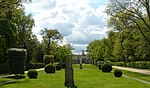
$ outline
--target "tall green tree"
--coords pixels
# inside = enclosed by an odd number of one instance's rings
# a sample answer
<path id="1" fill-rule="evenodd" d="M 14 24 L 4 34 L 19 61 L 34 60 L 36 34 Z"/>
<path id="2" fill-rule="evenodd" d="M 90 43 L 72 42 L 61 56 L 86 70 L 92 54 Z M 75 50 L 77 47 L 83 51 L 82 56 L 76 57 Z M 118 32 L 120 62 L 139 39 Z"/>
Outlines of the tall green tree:
<path id="1" fill-rule="evenodd" d="M 59 58 L 60 62 L 65 62 L 68 54 L 72 54 L 72 51 L 70 50 L 74 49 L 69 45 L 71 44 L 65 44 L 67 45 L 59 46 L 58 49 L 57 54 L 57 58 Z"/>
<path id="2" fill-rule="evenodd" d="M 121 25 L 122 23 L 122 20 L 126 20 L 123 24 L 124 24 L 126 28 L 138 29 L 143 37 L 144 37 L 146 41 L 148 41 L 150 43 L 149 33 L 148 35 L 146 32 L 150 32 L 150 0 L 122 0 L 124 1 L 120 0 L 110 0 L 110 5 L 109 3 L 106 11 L 108 15 L 109 15 L 111 20 L 110 19 L 111 26 L 114 25 L 115 27 L 119 26 L 115 23 L 118 22 L 120 22 Z M 128 24 L 126 26 L 125 22 Z"/>
<path id="3" fill-rule="evenodd" d="M 46 51 L 45 49 L 46 53 L 46 54 L 50 54 L 50 45 L 53 44 L 57 43 L 57 42 L 62 40 L 63 38 L 62 34 L 59 33 L 57 29 L 49 29 L 45 28 L 45 29 L 41 31 L 41 34 L 43 37 L 44 44 L 46 45 Z"/>
<path id="4" fill-rule="evenodd" d="M 26 52 L 32 52 L 33 54 L 32 50 L 34 50 L 35 46 L 31 48 L 31 45 L 33 45 L 36 43 L 32 42 L 32 40 L 36 40 L 36 42 L 37 42 L 35 34 L 34 36 L 32 32 L 32 28 L 34 25 L 34 20 L 33 20 L 31 15 L 25 15 L 24 8 L 22 4 L 22 2 L 27 2 L 31 0 L 0 0 L 0 9 L 1 7 L 0 14 L 0 42 L 1 40 L 0 47 L 0 57 L 2 57 L 1 60 L 3 61 L 2 63 L 7 61 L 7 49 L 12 47 L 25 48 L 29 51 Z M 28 54 L 29 55 L 32 57 L 34 57 L 32 53 L 32 55 Z"/>

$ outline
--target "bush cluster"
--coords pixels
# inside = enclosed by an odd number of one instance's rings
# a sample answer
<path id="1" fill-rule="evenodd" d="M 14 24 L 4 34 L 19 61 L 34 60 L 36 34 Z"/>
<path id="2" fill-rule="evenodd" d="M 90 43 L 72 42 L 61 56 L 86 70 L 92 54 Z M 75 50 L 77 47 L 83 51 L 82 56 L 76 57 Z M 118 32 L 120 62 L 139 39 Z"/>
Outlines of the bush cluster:
<path id="1" fill-rule="evenodd" d="M 109 64 L 104 64 L 101 66 L 102 72 L 111 72 L 112 70 L 112 66 Z"/>
<path id="2" fill-rule="evenodd" d="M 52 64 L 47 64 L 44 69 L 45 69 L 45 72 L 48 73 L 55 73 L 55 66 Z"/>
<path id="3" fill-rule="evenodd" d="M 144 69 L 150 69 L 150 61 L 137 61 L 133 63 L 131 62 L 127 62 L 127 67 L 130 67 Z M 125 62 L 114 62 L 113 65 L 118 66 L 125 66 L 124 63 Z"/>
<path id="4" fill-rule="evenodd" d="M 39 73 L 35 70 L 33 69 L 30 69 L 27 74 L 29 78 L 33 79 L 31 78 L 37 78 L 38 74 Z"/>
<path id="5" fill-rule="evenodd" d="M 26 65 L 26 70 L 33 69 L 44 68 L 44 64 L 42 63 L 29 63 L 27 64 Z"/>
<path id="6" fill-rule="evenodd" d="M 54 63 L 54 56 L 52 55 L 44 55 L 43 61 L 45 66 L 46 65 L 50 63 Z"/>
<path id="7" fill-rule="evenodd" d="M 117 68 L 114 72 L 114 76 L 117 77 L 121 77 L 122 75 L 122 71 L 118 69 Z"/>

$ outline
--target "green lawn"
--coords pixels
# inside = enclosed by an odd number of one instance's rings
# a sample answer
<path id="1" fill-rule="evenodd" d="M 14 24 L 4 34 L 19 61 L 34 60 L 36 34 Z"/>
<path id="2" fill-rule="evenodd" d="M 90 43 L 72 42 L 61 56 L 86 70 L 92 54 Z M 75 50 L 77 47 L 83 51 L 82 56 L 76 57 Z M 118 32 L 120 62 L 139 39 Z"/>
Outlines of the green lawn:
<path id="1" fill-rule="evenodd" d="M 123 70 L 122 72 L 126 75 L 128 75 L 128 76 L 140 79 L 150 82 L 150 75 L 146 75 L 134 72 L 127 71 Z"/>
<path id="2" fill-rule="evenodd" d="M 74 65 L 74 78 L 75 84 L 77 87 L 78 88 L 149 88 L 150 85 L 142 83 L 138 81 L 132 79 L 124 78 L 126 77 L 116 78 L 114 77 L 113 72 L 109 73 L 104 73 L 99 70 L 98 69 L 98 68 L 91 65 L 83 65 L 83 69 L 79 69 L 79 65 Z M 39 74 L 37 79 L 30 79 L 27 77 L 24 79 L 22 79 L 13 83 L 5 84 L 0 86 L 0 88 L 67 88 L 64 85 L 64 70 L 60 70 L 62 71 L 56 71 L 56 73 L 54 74 L 47 74 L 43 71 L 39 71 Z M 0 78 L 1 80 L 0 79 L 1 83 L 3 81 L 11 80 L 9 79 Z"/>

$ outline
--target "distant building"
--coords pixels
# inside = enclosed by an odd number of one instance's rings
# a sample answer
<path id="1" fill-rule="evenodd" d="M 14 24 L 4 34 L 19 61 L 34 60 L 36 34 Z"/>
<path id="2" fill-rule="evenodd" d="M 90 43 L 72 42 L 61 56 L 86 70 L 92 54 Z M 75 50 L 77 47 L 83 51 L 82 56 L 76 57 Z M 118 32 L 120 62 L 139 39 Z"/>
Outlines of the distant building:
<path id="1" fill-rule="evenodd" d="M 82 63 L 88 64 L 92 64 L 93 62 L 93 60 L 88 58 L 86 55 L 87 54 L 81 53 L 83 54 L 74 54 L 72 58 L 72 64 L 80 64 L 80 59 L 82 59 Z"/>

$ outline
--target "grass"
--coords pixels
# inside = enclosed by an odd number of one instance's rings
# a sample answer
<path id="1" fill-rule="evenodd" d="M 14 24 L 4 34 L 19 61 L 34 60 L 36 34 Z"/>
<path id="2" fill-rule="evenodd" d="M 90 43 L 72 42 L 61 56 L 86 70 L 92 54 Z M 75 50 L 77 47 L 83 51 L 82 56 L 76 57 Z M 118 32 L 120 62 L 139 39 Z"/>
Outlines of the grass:
<path id="1" fill-rule="evenodd" d="M 74 78 L 75 84 L 77 87 L 78 88 L 149 88 L 150 85 L 142 83 L 138 81 L 132 79 L 124 78 L 126 77 L 116 78 L 114 77 L 113 72 L 109 73 L 104 73 L 100 70 L 98 70 L 98 68 L 91 65 L 83 65 L 83 69 L 79 69 L 79 65 L 73 65 L 74 71 Z M 65 76 L 65 71 L 63 70 L 59 71 L 55 71 L 57 72 L 54 74 L 47 74 L 43 71 L 40 71 L 38 72 L 39 74 L 37 79 L 30 79 L 27 77 L 23 79 L 19 80 L 22 82 L 18 82 L 2 85 L 1 84 L 0 88 L 67 88 L 64 85 L 64 81 L 65 79 L 64 74 Z M 4 78 L 0 78 L 2 82 L 2 80 L 13 80 L 15 79 Z M 129 74 L 131 73 L 126 72 Z"/>
<path id="2" fill-rule="evenodd" d="M 128 75 L 128 76 L 140 79 L 150 82 L 150 75 L 146 75 L 134 72 L 126 71 L 124 70 L 122 71 L 124 75 Z"/>

